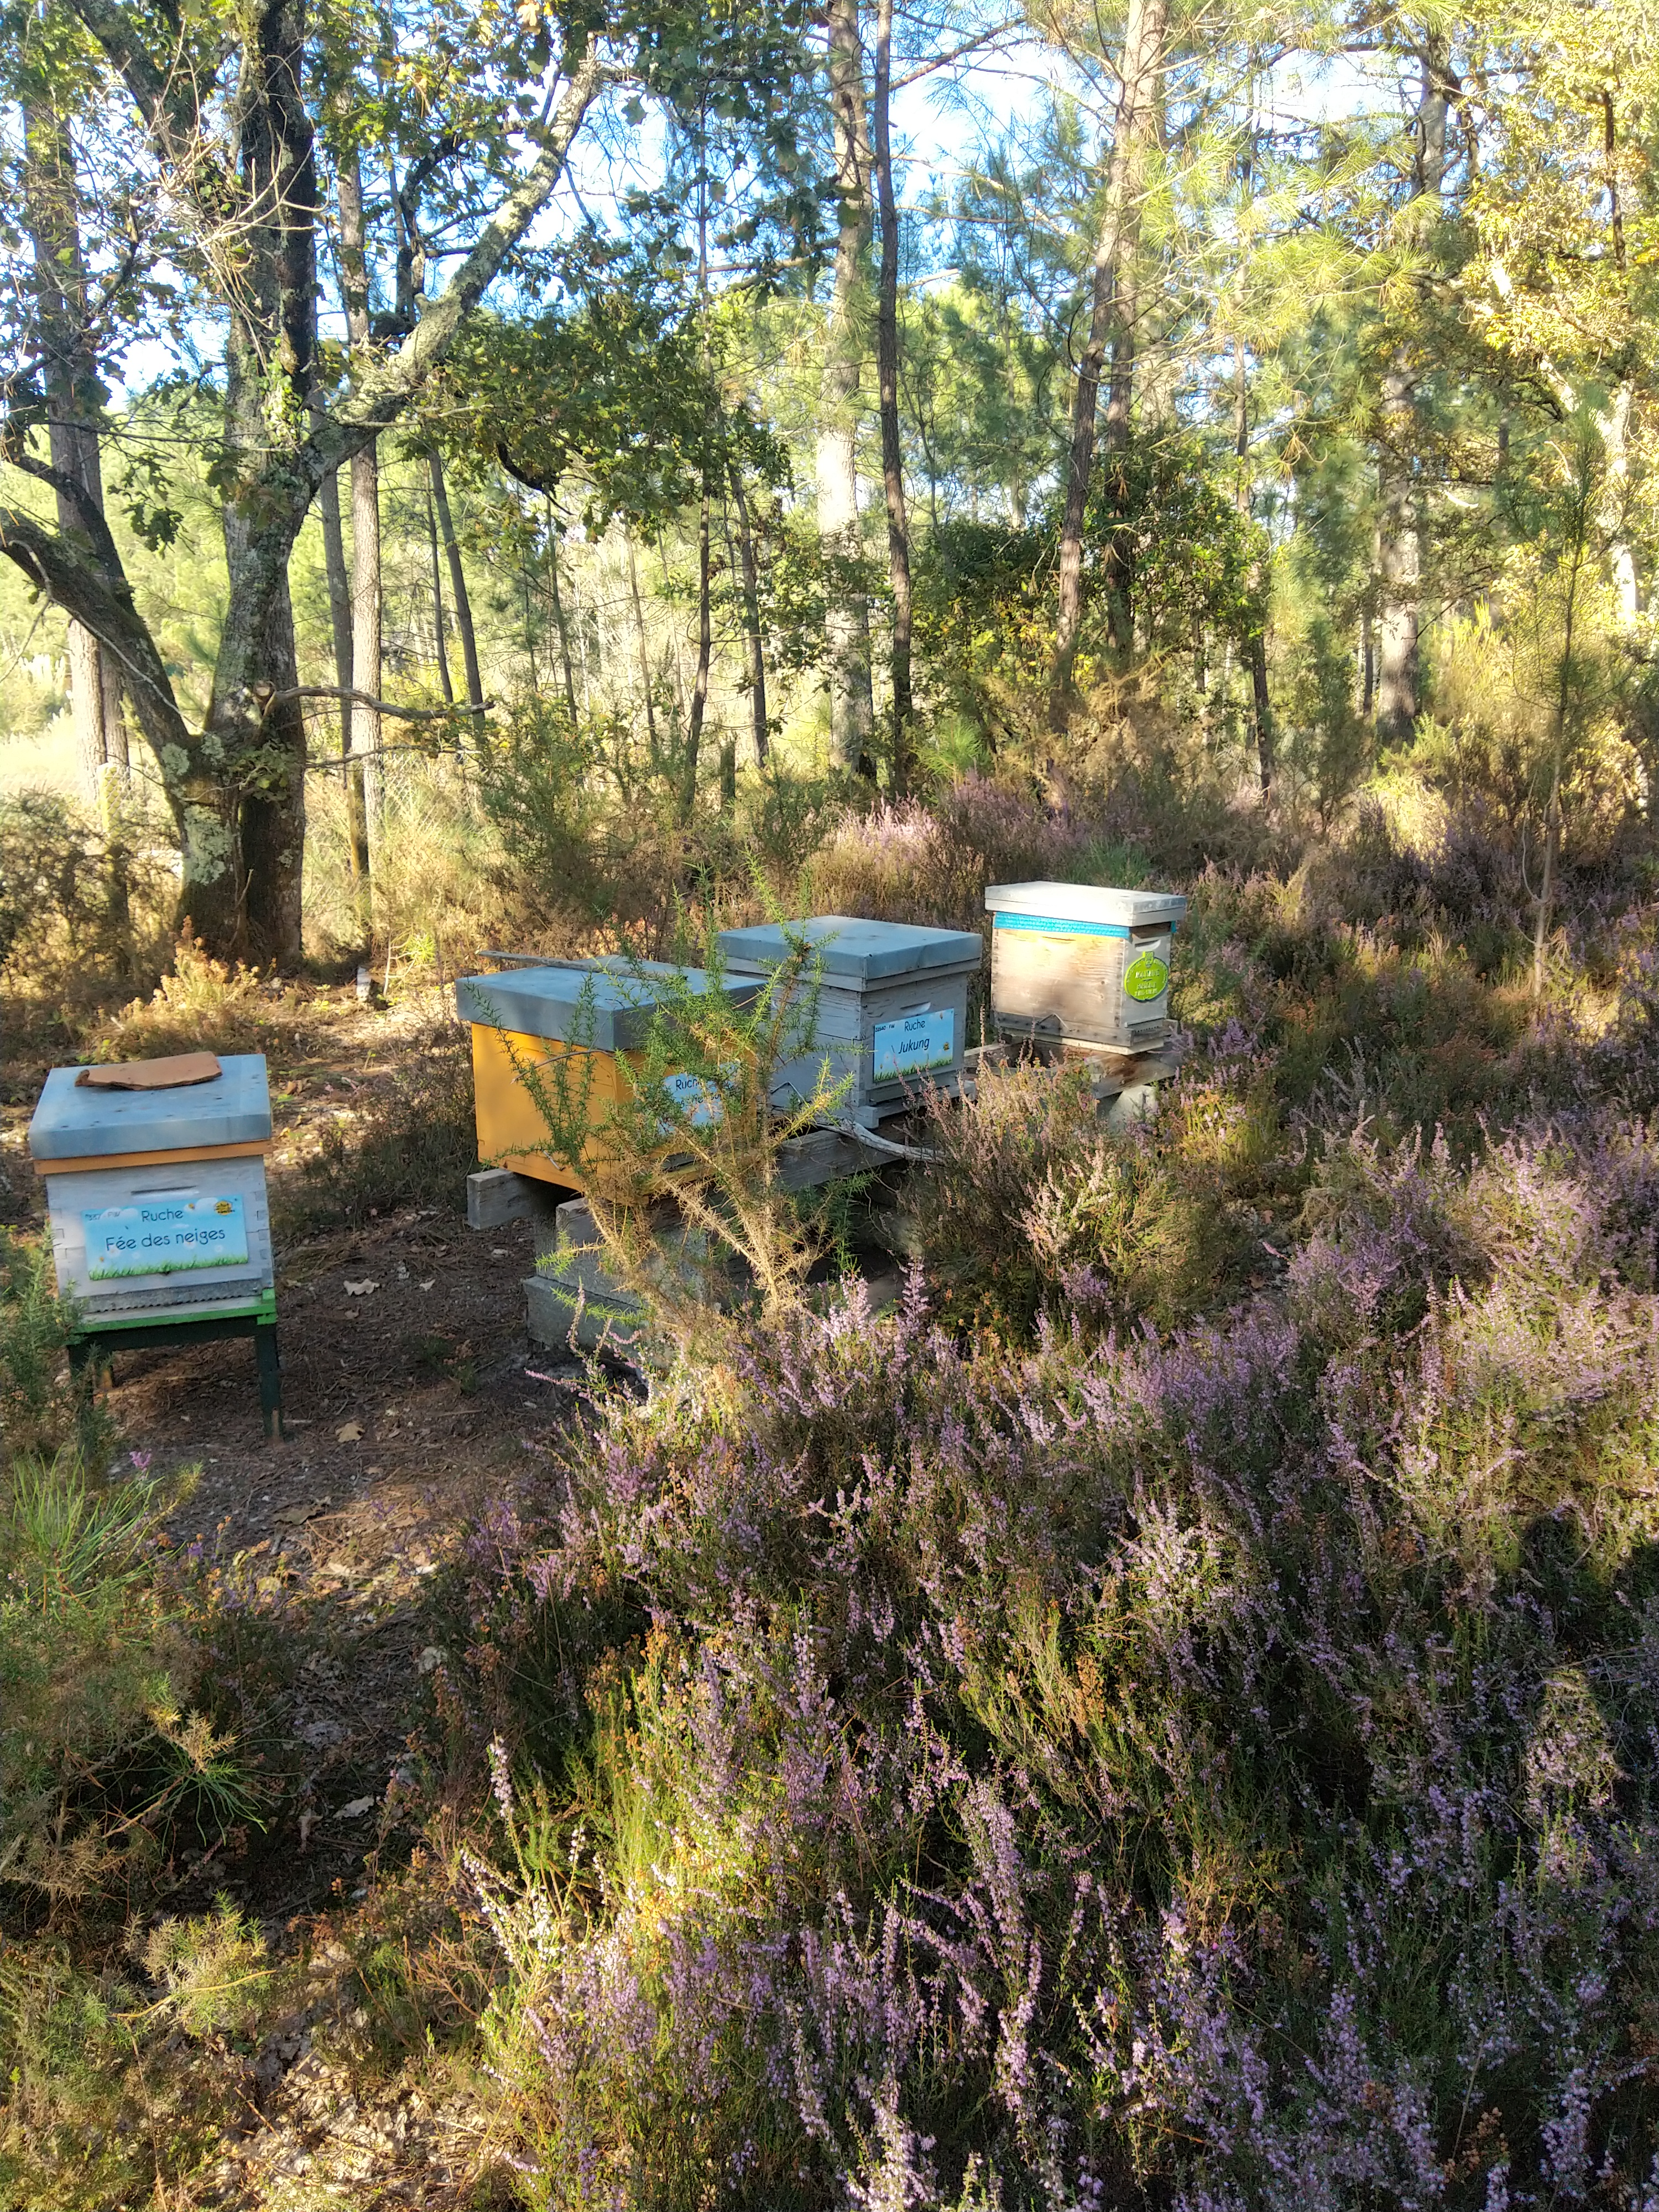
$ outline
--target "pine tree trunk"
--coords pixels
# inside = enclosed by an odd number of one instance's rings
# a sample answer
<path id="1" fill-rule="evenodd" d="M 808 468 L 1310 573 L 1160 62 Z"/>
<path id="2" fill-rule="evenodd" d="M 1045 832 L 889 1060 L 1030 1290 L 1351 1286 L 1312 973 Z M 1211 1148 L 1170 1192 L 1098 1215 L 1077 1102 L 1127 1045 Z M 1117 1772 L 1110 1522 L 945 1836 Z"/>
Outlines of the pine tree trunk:
<path id="1" fill-rule="evenodd" d="M 682 820 L 690 822 L 695 807 L 700 751 L 708 695 L 712 656 L 712 577 L 709 486 L 705 475 L 701 499 L 698 541 L 699 611 L 698 652 L 688 719 L 686 750 L 680 804 Z"/>
<path id="2" fill-rule="evenodd" d="M 1261 623 L 1252 622 L 1244 639 L 1244 655 L 1251 684 L 1251 722 L 1257 757 L 1259 786 L 1264 800 L 1270 793 L 1274 768 L 1274 738 L 1266 658 L 1266 628 L 1271 581 L 1262 562 L 1252 563 L 1249 587 L 1261 611 Z M 1236 503 L 1238 513 L 1248 520 L 1251 512 L 1250 428 L 1247 362 L 1243 340 L 1235 338 L 1233 348 L 1235 455 L 1237 463 Z"/>
<path id="3" fill-rule="evenodd" d="M 450 577 L 454 617 L 462 647 L 469 706 L 482 736 L 483 696 L 474 625 L 459 545 L 455 534 L 441 459 L 435 451 L 429 457 L 431 484 Z"/>
<path id="4" fill-rule="evenodd" d="M 343 694 L 349 694 L 353 685 L 353 663 L 350 586 L 345 552 L 337 471 L 331 470 L 325 477 L 319 493 L 336 683 Z M 343 761 L 350 754 L 352 705 L 349 696 L 342 696 L 339 706 L 339 734 Z"/>
<path id="5" fill-rule="evenodd" d="M 630 533 L 627 538 L 630 586 L 635 623 L 639 662 L 649 748 L 653 763 L 657 757 L 659 744 L 646 626 L 637 570 L 636 553 L 633 538 Z"/>
<path id="6" fill-rule="evenodd" d="M 443 600 L 438 529 L 434 515 L 433 501 L 429 489 L 426 507 L 432 584 L 434 653 L 443 697 L 447 705 L 453 705 L 454 693 L 447 656 L 445 611 Z"/>
<path id="7" fill-rule="evenodd" d="M 1133 647 L 1133 564 L 1132 536 L 1128 525 L 1128 487 L 1126 467 L 1132 424 L 1136 345 L 1137 289 L 1132 268 L 1127 270 L 1118 287 L 1118 328 L 1112 343 L 1108 402 L 1101 443 L 1104 458 L 1104 501 L 1112 520 L 1103 550 L 1102 569 L 1109 636 L 1115 653 L 1127 657 Z"/>
<path id="8" fill-rule="evenodd" d="M 864 345 L 862 324 L 866 258 L 872 229 L 865 98 L 864 58 L 859 23 L 859 0 L 828 0 L 829 90 L 839 220 L 832 293 L 825 328 L 816 459 L 818 533 L 826 570 L 826 640 L 830 699 L 832 756 L 836 766 L 872 777 L 873 704 L 867 594 L 859 580 L 862 551 L 856 463 L 857 409 Z"/>
<path id="9" fill-rule="evenodd" d="M 352 456 L 349 471 L 352 548 L 350 597 L 355 698 L 349 723 L 349 754 L 346 767 L 349 835 L 359 952 L 368 954 L 373 936 L 373 883 L 380 825 L 381 717 L 366 700 L 382 696 L 381 550 L 377 443 L 371 441 Z M 351 348 L 366 357 L 370 334 L 366 243 L 360 159 L 355 150 L 342 159 L 339 168 L 340 270 Z"/>
<path id="10" fill-rule="evenodd" d="M 739 464 L 732 462 L 731 480 L 738 516 L 742 568 L 744 617 L 748 653 L 752 731 L 757 769 L 764 769 L 769 759 L 769 737 L 765 659 L 760 611 L 758 567 L 752 528 Z"/>
<path id="11" fill-rule="evenodd" d="M 874 94 L 874 156 L 881 228 L 881 252 L 878 301 L 878 356 L 880 423 L 892 603 L 891 672 L 892 711 L 891 786 L 901 795 L 908 788 L 912 718 L 912 598 L 909 530 L 903 477 L 898 403 L 898 307 L 899 235 L 891 152 L 890 111 L 893 0 L 878 0 Z"/>
<path id="12" fill-rule="evenodd" d="M 548 544 L 550 589 L 560 644 L 560 656 L 565 696 L 573 731 L 578 726 L 580 719 L 576 697 L 569 635 L 558 576 L 557 551 L 558 530 L 549 500 L 549 537 Z"/>
<path id="13" fill-rule="evenodd" d="M 1415 456 L 1417 439 L 1417 369 L 1411 345 L 1403 342 L 1393 353 L 1381 382 L 1378 477 L 1378 660 L 1376 710 L 1376 735 L 1382 743 L 1408 743 L 1420 708 L 1419 621 L 1423 517 Z M 1448 100 L 1444 33 L 1431 33 L 1424 52 L 1418 116 L 1418 148 L 1409 197 L 1441 194 L 1445 168 Z"/>
<path id="14" fill-rule="evenodd" d="M 1376 678 L 1376 656 L 1373 616 L 1369 605 L 1361 612 L 1361 665 L 1362 692 L 1360 710 L 1362 720 L 1369 721 L 1373 714 Z"/>
<path id="15" fill-rule="evenodd" d="M 1081 621 L 1083 539 L 1093 466 L 1099 388 L 1109 345 L 1120 321 L 1120 294 L 1138 247 L 1141 225 L 1141 204 L 1156 130 L 1167 33 L 1167 0 L 1130 0 L 1112 148 L 1102 221 L 1093 260 L 1089 335 L 1079 365 L 1074 401 L 1058 567 L 1058 605 L 1049 715 L 1051 726 L 1059 732 L 1067 721 Z"/>

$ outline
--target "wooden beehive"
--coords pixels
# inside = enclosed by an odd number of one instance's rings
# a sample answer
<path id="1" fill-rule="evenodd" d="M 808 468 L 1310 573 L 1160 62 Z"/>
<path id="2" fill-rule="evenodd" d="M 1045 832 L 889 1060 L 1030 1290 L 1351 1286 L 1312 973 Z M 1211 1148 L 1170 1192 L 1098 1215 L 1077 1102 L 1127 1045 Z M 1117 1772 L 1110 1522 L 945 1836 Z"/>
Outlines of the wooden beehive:
<path id="1" fill-rule="evenodd" d="M 1188 906 L 1182 896 L 1048 882 L 988 887 L 984 903 L 993 916 L 992 1008 L 996 1030 L 1005 1038 L 1133 1053 L 1155 1048 L 1169 1034 L 1168 992 L 1174 933 Z"/>
<path id="2" fill-rule="evenodd" d="M 59 1290 L 75 1303 L 82 1328 L 121 1327 L 242 1316 L 274 1317 L 274 1273 L 265 1178 L 272 1129 L 265 1060 L 253 1054 L 225 1056 L 207 1079 L 157 1085 L 146 1079 L 161 1062 L 95 1072 L 100 1079 L 131 1076 L 142 1087 L 105 1090 L 82 1079 L 91 1072 L 63 1066 L 51 1070 L 30 1126 L 29 1143 L 35 1171 L 44 1181 Z"/>
<path id="3" fill-rule="evenodd" d="M 983 958 L 981 940 L 974 933 L 831 915 L 723 932 L 717 943 L 733 975 L 769 975 L 791 957 L 790 938 L 811 945 L 815 974 L 803 976 L 803 988 L 817 990 L 811 1038 L 775 1074 L 772 1101 L 782 1111 L 813 1099 L 823 1084 L 845 1086 L 833 1115 L 868 1127 L 913 1103 L 924 1083 L 953 1090 L 961 1079 L 967 1031 L 969 981 Z"/>
<path id="4" fill-rule="evenodd" d="M 455 987 L 459 1016 L 471 1025 L 478 1154 L 484 1162 L 569 1189 L 586 1190 L 599 1167 L 599 1148 L 588 1146 L 578 1160 L 563 1159 L 550 1148 L 548 1124 L 525 1073 L 528 1068 L 556 1097 L 561 1061 L 568 1104 L 583 1109 L 590 1132 L 599 1132 L 610 1115 L 629 1095 L 623 1062 L 637 1063 L 655 1013 L 671 988 L 686 988 L 699 994 L 711 988 L 706 974 L 659 964 L 595 962 L 521 968 L 505 973 L 461 979 Z M 727 996 L 752 996 L 755 984 L 728 985 Z M 687 1095 L 702 1087 L 687 1076 Z"/>

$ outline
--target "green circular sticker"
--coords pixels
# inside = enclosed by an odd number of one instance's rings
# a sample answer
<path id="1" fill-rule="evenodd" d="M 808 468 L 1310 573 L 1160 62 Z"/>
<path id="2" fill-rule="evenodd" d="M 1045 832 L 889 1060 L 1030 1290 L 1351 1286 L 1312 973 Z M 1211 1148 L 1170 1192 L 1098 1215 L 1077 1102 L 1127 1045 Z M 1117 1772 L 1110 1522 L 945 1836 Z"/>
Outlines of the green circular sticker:
<path id="1" fill-rule="evenodd" d="M 1139 1003 L 1151 1003 L 1164 994 L 1169 981 L 1168 963 L 1151 951 L 1141 953 L 1128 968 L 1124 976 L 1124 988 L 1129 997 Z"/>

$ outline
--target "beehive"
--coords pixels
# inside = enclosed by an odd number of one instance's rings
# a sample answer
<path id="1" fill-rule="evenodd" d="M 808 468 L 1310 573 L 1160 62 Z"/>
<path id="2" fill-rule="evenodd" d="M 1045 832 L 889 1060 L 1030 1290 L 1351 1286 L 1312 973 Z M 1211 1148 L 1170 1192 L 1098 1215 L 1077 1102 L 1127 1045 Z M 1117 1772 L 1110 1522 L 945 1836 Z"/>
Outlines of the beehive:
<path id="1" fill-rule="evenodd" d="M 29 1144 L 35 1170 L 44 1181 L 59 1289 L 76 1302 L 85 1330 L 237 1316 L 274 1320 L 274 1275 L 264 1167 L 272 1130 L 265 1060 L 251 1054 L 226 1056 L 206 1081 L 131 1090 L 91 1088 L 75 1067 L 51 1070 L 30 1126 Z M 163 1064 L 140 1064 L 129 1072 L 136 1078 Z"/>
<path id="2" fill-rule="evenodd" d="M 592 962 L 532 967 L 463 979 L 455 985 L 458 1012 L 471 1028 L 476 1121 L 480 1159 L 566 1188 L 586 1189 L 598 1164 L 598 1148 L 586 1149 L 580 1160 L 568 1161 L 552 1152 L 546 1121 L 524 1072 L 531 1069 L 556 1098 L 556 1063 L 579 1055 L 564 1072 L 568 1104 L 584 1109 L 589 1132 L 599 1130 L 612 1109 L 629 1096 L 621 1063 L 639 1059 L 656 1012 L 672 990 L 684 988 L 700 994 L 711 988 L 706 974 L 661 964 Z M 696 1112 L 702 1087 L 692 1075 L 668 1079 Z M 726 995 L 740 1000 L 754 994 L 754 984 L 732 984 Z"/>
<path id="3" fill-rule="evenodd" d="M 717 941 L 734 975 L 768 975 L 790 957 L 790 938 L 804 939 L 813 947 L 817 997 L 812 1036 L 799 1054 L 777 1070 L 773 1102 L 782 1111 L 814 1097 L 827 1072 L 829 1085 L 847 1085 L 835 1115 L 869 1127 L 913 1102 L 924 1081 L 951 1089 L 960 1080 L 966 1043 L 968 985 L 983 957 L 979 934 L 829 915 L 785 926 L 775 924 L 726 931 Z"/>
<path id="4" fill-rule="evenodd" d="M 1045 881 L 988 887 L 984 902 L 994 917 L 991 1008 L 1000 1036 L 1131 1052 L 1153 1048 L 1167 1036 L 1169 977 L 1175 931 L 1188 902 L 1179 896 Z"/>

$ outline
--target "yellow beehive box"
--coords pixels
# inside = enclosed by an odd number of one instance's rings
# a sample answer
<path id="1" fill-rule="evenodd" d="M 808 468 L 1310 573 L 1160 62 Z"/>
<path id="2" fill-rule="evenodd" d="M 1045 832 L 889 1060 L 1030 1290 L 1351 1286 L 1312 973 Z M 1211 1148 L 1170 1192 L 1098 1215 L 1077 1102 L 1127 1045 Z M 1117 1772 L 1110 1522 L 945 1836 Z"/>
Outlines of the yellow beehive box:
<path id="1" fill-rule="evenodd" d="M 639 1065 L 652 1020 L 670 993 L 685 989 L 700 994 L 714 988 L 707 974 L 653 963 L 591 963 L 522 968 L 507 973 L 462 979 L 455 987 L 458 1012 L 471 1025 L 479 1159 L 565 1188 L 588 1189 L 599 1168 L 599 1147 L 590 1144 L 575 1161 L 554 1152 L 545 1116 L 532 1086 L 538 1083 L 562 1109 L 582 1111 L 590 1132 L 597 1132 L 630 1094 L 623 1063 Z M 696 1107 L 704 1087 L 695 1075 L 669 1075 L 667 1085 Z M 735 979 L 723 987 L 726 996 L 742 1002 L 761 988 L 750 979 Z"/>

